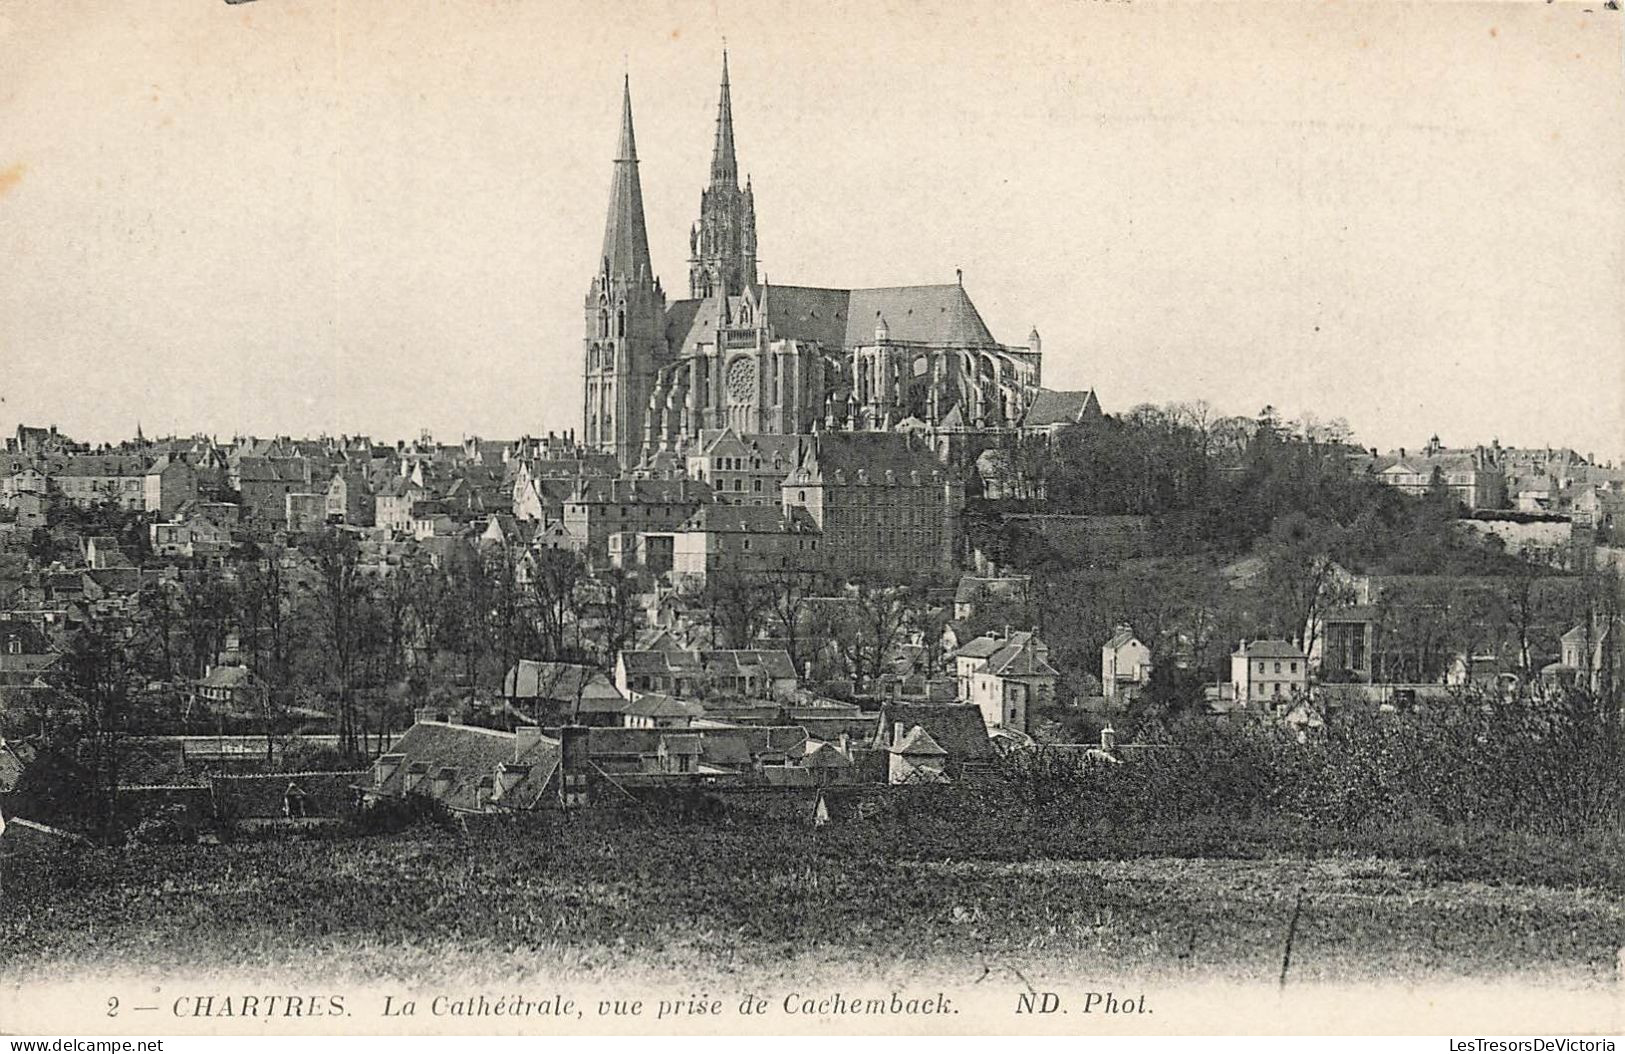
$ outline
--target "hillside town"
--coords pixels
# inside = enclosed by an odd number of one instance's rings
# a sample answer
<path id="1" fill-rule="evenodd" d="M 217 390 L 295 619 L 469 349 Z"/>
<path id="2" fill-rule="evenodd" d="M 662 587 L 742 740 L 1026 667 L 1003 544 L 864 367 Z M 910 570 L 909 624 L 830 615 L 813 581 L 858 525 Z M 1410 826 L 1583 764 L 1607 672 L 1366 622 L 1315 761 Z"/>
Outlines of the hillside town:
<path id="1" fill-rule="evenodd" d="M 461 814 L 628 804 L 664 794 L 962 781 L 1022 752 L 1069 751 L 1096 764 L 1133 763 L 1136 740 L 1179 712 L 1215 722 L 1271 722 L 1311 736 L 1329 713 L 1462 706 L 1486 695 L 1611 691 L 1620 671 L 1618 583 L 1625 473 L 1570 451 L 1424 448 L 1382 456 L 1269 419 L 1213 421 L 1202 461 L 1215 492 L 1312 473 L 1359 508 L 1346 525 L 1289 505 L 1232 538 L 1191 538 L 1202 508 L 1178 493 L 1139 495 L 1111 463 L 1126 448 L 1152 453 L 1201 414 L 1194 407 L 1137 408 L 1119 418 L 1096 413 L 1060 424 L 756 434 L 706 428 L 671 453 L 626 466 L 568 432 L 509 440 L 375 442 L 365 437 L 136 439 L 93 449 L 49 428 L 20 427 L 7 440 L 0 503 L 0 787 L 60 824 L 135 823 L 152 814 L 293 824 L 337 819 L 372 800 L 422 794 Z"/>
<path id="2" fill-rule="evenodd" d="M 452 815 L 627 806 L 699 794 L 814 793 L 827 788 L 973 782 L 1009 758 L 1061 756 L 1081 765 L 1133 765 L 1176 722 L 1274 725 L 1306 741 L 1335 716 L 1382 722 L 1394 714 L 1583 695 L 1614 700 L 1622 656 L 1619 569 L 1625 554 L 1625 466 L 1577 450 L 1503 445 L 1494 435 L 1386 451 L 1361 446 L 1347 422 L 1222 415 L 1203 402 L 1109 409 L 1094 389 L 1048 389 L 1037 327 L 1020 346 L 999 343 L 972 302 L 963 273 L 947 284 L 838 289 L 771 284 L 757 271 L 754 187 L 740 183 L 725 59 L 711 172 L 692 231 L 688 298 L 668 300 L 649 255 L 629 82 L 623 103 L 602 252 L 586 278 L 580 425 L 520 437 L 170 436 L 88 445 L 51 426 L 18 425 L 0 455 L 0 786 L 8 813 L 63 830 L 109 834 L 167 822 L 202 838 L 213 824 L 322 824 L 390 800 L 428 800 Z"/>

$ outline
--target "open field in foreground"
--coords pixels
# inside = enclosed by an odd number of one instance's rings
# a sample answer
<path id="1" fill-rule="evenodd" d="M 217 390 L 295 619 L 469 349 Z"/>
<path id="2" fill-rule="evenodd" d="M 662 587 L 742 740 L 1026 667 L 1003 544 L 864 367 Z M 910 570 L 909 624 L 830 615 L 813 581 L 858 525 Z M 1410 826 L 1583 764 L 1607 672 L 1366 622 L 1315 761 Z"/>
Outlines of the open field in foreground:
<path id="1" fill-rule="evenodd" d="M 462 833 L 432 828 L 365 838 L 108 849 L 8 849 L 0 941 L 5 973 L 43 981 L 103 970 L 180 969 L 365 981 L 396 978 L 500 981 L 540 973 L 585 979 L 649 972 L 679 976 L 692 985 L 769 984 L 822 973 L 858 983 L 935 976 L 968 984 L 990 974 L 1033 980 L 1060 975 L 1276 982 L 1294 904 L 1303 895 L 1290 971 L 1294 983 L 1376 980 L 1404 983 L 1514 976 L 1569 986 L 1613 985 L 1625 932 L 1620 862 L 1610 849 L 1522 842 L 1410 842 L 1392 851 L 1345 839 L 1282 839 L 1236 828 L 1135 831 L 1012 832 L 1005 842 L 863 826 L 579 817 L 478 822 Z"/>

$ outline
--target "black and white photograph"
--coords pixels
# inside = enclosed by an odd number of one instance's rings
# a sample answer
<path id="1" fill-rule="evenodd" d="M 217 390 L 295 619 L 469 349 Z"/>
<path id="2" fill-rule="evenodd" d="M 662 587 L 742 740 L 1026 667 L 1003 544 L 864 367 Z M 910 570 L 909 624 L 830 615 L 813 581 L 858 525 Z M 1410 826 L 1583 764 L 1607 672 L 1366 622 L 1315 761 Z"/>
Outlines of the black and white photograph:
<path id="1" fill-rule="evenodd" d="M 1617 1 L 1530 3 L 661 0 L 0 0 L 0 1033 L 10 1037 L 581 1036 L 1540 1036 L 1606 1051 L 1625 1030 L 1625 56 Z"/>

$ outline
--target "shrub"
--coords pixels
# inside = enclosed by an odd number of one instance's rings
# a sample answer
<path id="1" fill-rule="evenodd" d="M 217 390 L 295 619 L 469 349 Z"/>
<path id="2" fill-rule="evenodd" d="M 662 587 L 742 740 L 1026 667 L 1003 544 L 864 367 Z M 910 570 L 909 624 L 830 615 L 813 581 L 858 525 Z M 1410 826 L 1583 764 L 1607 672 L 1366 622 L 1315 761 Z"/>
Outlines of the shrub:
<path id="1" fill-rule="evenodd" d="M 461 825 L 451 810 L 438 800 L 419 793 L 410 793 L 398 798 L 381 798 L 367 804 L 350 817 L 347 823 L 352 832 L 361 835 L 393 834 L 410 829 L 428 827 L 451 831 L 461 830 Z"/>

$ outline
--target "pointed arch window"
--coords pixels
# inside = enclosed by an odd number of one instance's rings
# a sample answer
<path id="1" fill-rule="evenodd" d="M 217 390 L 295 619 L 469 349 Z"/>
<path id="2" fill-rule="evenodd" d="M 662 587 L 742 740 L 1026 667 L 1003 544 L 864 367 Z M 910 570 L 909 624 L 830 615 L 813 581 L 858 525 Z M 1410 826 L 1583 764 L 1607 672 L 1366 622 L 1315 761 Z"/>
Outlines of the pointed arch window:
<path id="1" fill-rule="evenodd" d="M 617 316 L 616 337 L 624 337 L 626 334 L 626 313 L 624 308 L 617 310 Z"/>
<path id="2" fill-rule="evenodd" d="M 598 324 L 598 337 L 606 337 L 609 335 L 609 317 L 607 309 L 601 309 L 599 313 Z"/>

